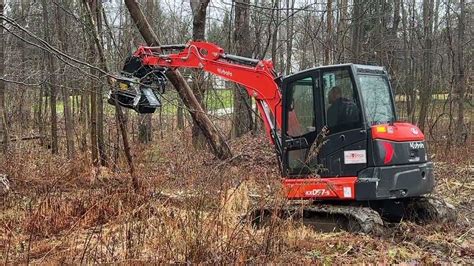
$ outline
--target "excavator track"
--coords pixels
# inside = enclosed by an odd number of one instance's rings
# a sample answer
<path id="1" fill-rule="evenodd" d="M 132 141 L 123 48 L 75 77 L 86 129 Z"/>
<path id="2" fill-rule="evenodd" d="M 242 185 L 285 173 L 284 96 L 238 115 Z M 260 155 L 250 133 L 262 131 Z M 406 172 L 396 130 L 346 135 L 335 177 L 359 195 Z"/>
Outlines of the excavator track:
<path id="1" fill-rule="evenodd" d="M 422 197 L 410 199 L 406 204 L 405 211 L 405 215 L 408 220 L 414 221 L 418 223 L 427 223 L 437 221 L 444 223 L 449 223 L 457 221 L 457 216 L 456 211 L 454 206 L 446 202 L 442 199 L 434 196 L 425 196 L 427 197 Z"/>
<path id="2" fill-rule="evenodd" d="M 291 219 L 298 222 L 301 222 L 305 225 L 310 226 L 317 230 L 326 232 L 331 231 L 337 231 L 342 230 L 352 232 L 358 232 L 377 235 L 381 234 L 383 227 L 383 222 L 381 216 L 374 210 L 368 207 L 344 205 L 333 205 L 316 203 L 311 205 L 304 205 L 291 203 L 278 209 L 266 208 L 260 208 L 252 213 L 252 223 L 259 225 L 265 224 L 273 214 L 283 219 Z"/>
<path id="3" fill-rule="evenodd" d="M 362 205 L 348 205 L 326 204 L 317 203 L 309 204 L 290 202 L 281 207 L 276 208 L 267 206 L 256 210 L 251 213 L 251 218 L 253 223 L 259 225 L 265 224 L 274 215 L 282 219 L 291 219 L 297 222 L 301 222 L 305 225 L 311 226 L 317 230 L 327 232 L 329 231 L 342 230 L 350 232 L 358 232 L 376 235 L 382 234 L 384 225 L 383 219 L 391 220 L 383 213 L 383 209 L 370 207 Z M 450 223 L 456 221 L 457 217 L 455 207 L 439 198 L 433 196 L 405 199 L 403 202 L 403 210 L 396 222 L 402 221 L 402 219 L 415 222 L 419 224 L 424 224 L 432 222 Z"/>

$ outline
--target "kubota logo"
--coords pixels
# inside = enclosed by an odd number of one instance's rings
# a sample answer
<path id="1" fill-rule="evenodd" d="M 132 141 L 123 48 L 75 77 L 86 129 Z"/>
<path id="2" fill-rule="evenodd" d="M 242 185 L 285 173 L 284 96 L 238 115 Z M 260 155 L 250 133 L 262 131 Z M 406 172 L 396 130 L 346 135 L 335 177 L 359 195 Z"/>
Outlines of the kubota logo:
<path id="1" fill-rule="evenodd" d="M 422 142 L 410 142 L 410 144 L 409 144 L 411 149 L 424 149 L 424 143 Z"/>
<path id="2" fill-rule="evenodd" d="M 305 191 L 305 195 L 308 196 L 329 196 L 330 194 L 330 192 L 328 190 L 324 189 L 312 189 L 314 190 Z"/>
<path id="3" fill-rule="evenodd" d="M 223 69 L 217 68 L 217 72 L 222 75 L 232 77 L 233 75 L 233 73 L 229 71 Z"/>

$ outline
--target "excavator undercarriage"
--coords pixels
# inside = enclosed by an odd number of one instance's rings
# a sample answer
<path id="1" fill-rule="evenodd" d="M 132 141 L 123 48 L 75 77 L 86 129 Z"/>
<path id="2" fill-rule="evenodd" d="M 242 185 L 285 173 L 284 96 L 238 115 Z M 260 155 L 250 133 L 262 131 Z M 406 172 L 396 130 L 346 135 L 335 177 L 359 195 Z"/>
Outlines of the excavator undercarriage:
<path id="1" fill-rule="evenodd" d="M 377 235 L 383 234 L 384 228 L 393 223 L 397 223 L 403 220 L 422 224 L 434 222 L 448 223 L 455 222 L 457 217 L 454 207 L 450 204 L 439 198 L 431 197 L 421 197 L 419 198 L 412 198 L 402 201 L 360 202 L 352 202 L 344 204 L 340 202 L 319 202 L 297 201 L 289 201 L 282 205 L 270 205 L 262 207 L 257 207 L 249 215 L 245 216 L 245 220 L 249 220 L 257 226 L 264 226 L 271 218 L 290 219 L 311 227 L 318 231 L 329 232 L 342 230 L 352 232 L 359 232 Z"/>

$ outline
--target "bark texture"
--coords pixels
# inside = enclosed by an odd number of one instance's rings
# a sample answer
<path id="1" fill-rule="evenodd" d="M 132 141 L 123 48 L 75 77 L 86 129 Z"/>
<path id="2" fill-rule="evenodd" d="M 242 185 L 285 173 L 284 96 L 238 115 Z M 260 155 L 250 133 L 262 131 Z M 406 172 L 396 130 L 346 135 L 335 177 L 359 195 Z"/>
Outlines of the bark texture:
<path id="1" fill-rule="evenodd" d="M 232 133 L 233 137 L 239 137 L 253 129 L 252 110 L 252 102 L 250 97 L 244 88 L 238 85 L 234 85 L 234 97 L 233 128 Z M 236 54 L 241 56 L 248 57 L 252 57 L 252 51 L 251 49 L 252 45 L 249 41 L 248 36 L 250 36 L 250 32 L 249 15 L 250 15 L 249 8 L 250 0 L 244 0 L 236 3 L 235 8 L 235 28 L 234 32 L 235 50 Z"/>

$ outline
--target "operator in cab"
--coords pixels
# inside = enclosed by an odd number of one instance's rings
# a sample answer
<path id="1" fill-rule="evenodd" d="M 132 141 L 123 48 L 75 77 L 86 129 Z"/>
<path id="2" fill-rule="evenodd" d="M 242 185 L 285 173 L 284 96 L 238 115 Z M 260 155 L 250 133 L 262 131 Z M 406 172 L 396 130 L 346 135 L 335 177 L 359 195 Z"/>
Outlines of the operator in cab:
<path id="1" fill-rule="evenodd" d="M 334 86 L 329 92 L 328 98 L 328 102 L 330 105 L 327 111 L 327 125 L 330 131 L 334 133 L 346 130 L 353 128 L 354 124 L 359 122 L 359 110 L 354 100 L 343 97 L 343 92 L 340 86 Z"/>

